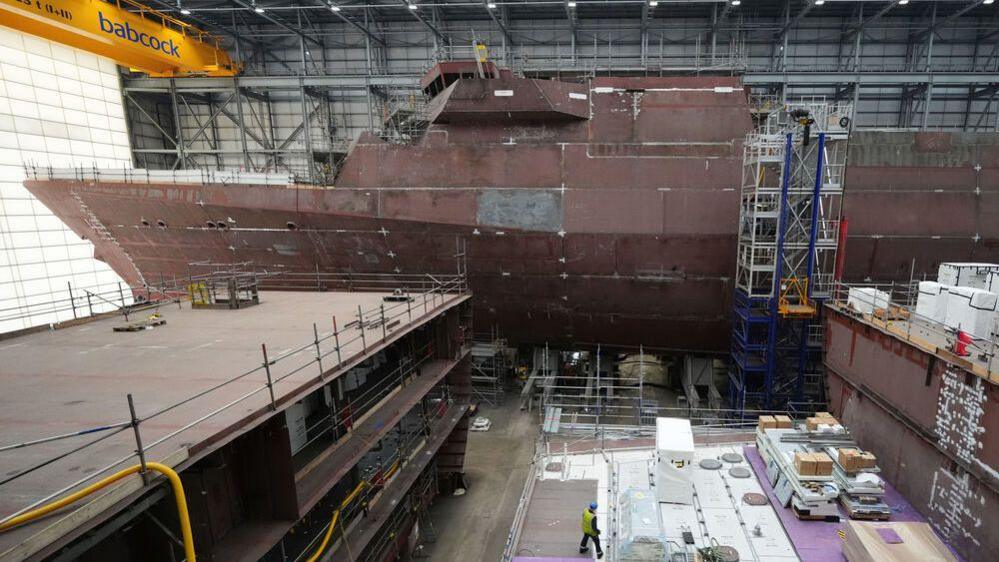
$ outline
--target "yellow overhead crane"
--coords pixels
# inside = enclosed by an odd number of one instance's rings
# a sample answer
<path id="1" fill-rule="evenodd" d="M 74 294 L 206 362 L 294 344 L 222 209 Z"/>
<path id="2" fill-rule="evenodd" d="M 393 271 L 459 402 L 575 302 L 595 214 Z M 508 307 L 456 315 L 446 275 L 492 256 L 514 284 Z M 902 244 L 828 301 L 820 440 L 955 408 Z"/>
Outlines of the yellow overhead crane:
<path id="1" fill-rule="evenodd" d="M 155 77 L 203 76 L 235 76 L 240 70 L 240 66 L 232 61 L 226 51 L 220 46 L 217 38 L 181 21 L 129 0 L 0 0 L 0 24 L 24 32 L 109 58 L 122 65 Z"/>

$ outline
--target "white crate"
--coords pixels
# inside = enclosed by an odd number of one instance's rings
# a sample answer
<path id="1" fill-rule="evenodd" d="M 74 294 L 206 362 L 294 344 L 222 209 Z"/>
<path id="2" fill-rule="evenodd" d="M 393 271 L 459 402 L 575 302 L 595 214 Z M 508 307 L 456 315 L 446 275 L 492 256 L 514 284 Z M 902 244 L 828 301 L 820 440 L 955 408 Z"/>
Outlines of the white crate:
<path id="1" fill-rule="evenodd" d="M 868 287 L 850 287 L 848 294 L 848 305 L 862 314 L 873 314 L 875 309 L 887 309 L 890 303 L 890 297 L 889 293 Z"/>
<path id="2" fill-rule="evenodd" d="M 981 338 L 988 338 L 992 335 L 994 322 L 999 316 L 999 295 L 986 290 L 967 287 L 952 287 L 948 292 L 948 303 L 945 324 L 952 329 L 959 329 Z"/>
<path id="3" fill-rule="evenodd" d="M 939 265 L 937 282 L 948 285 L 981 289 L 989 289 L 989 277 L 992 272 L 999 272 L 999 264 L 976 262 L 944 262 Z"/>
<path id="4" fill-rule="evenodd" d="M 916 314 L 923 318 L 937 322 L 945 323 L 948 301 L 948 292 L 950 287 L 936 282 L 928 281 L 919 282 L 916 309 Z"/>

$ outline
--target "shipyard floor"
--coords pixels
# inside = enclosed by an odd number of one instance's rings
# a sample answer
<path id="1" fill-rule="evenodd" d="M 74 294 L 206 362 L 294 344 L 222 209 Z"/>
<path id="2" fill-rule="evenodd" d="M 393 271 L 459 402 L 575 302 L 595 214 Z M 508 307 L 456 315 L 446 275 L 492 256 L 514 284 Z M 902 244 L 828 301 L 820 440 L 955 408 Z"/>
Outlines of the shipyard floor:
<path id="1" fill-rule="evenodd" d="M 494 562 L 500 558 L 526 481 L 539 429 L 539 418 L 537 412 L 528 413 L 519 409 L 519 393 L 508 393 L 503 403 L 497 406 L 481 405 L 479 415 L 489 418 L 493 422 L 488 432 L 469 432 L 465 464 L 467 493 L 461 496 L 442 496 L 436 500 L 430 513 L 437 539 L 425 552 L 430 560 L 460 560 L 464 562 Z"/>

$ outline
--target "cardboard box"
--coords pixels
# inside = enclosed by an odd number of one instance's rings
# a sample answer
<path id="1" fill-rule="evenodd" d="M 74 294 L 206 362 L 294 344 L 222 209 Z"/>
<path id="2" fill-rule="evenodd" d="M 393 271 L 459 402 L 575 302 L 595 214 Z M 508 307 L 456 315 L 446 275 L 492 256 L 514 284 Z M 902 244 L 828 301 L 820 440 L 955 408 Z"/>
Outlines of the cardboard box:
<path id="1" fill-rule="evenodd" d="M 855 472 L 861 467 L 860 452 L 856 449 L 839 448 L 838 451 L 838 461 L 845 471 L 850 472 Z"/>
<path id="2" fill-rule="evenodd" d="M 815 475 L 816 466 L 816 462 L 813 458 L 811 453 L 796 452 L 794 456 L 794 466 L 799 475 L 806 476 Z"/>
<path id="3" fill-rule="evenodd" d="M 782 428 L 791 429 L 793 426 L 792 421 L 790 417 L 785 415 L 778 415 L 774 417 L 776 424 L 776 428 Z"/>
<path id="4" fill-rule="evenodd" d="M 876 468 L 876 456 L 868 452 L 864 452 L 859 455 L 860 468 Z"/>
<path id="5" fill-rule="evenodd" d="M 835 418 L 828 412 L 818 412 L 814 414 L 814 417 L 821 418 Z"/>
<path id="6" fill-rule="evenodd" d="M 832 459 L 824 452 L 817 452 L 809 454 L 815 463 L 814 474 L 818 476 L 828 476 L 832 474 L 832 466 L 833 468 Z"/>
<path id="7" fill-rule="evenodd" d="M 808 431 L 818 431 L 820 425 L 825 425 L 832 426 L 839 425 L 839 421 L 831 417 L 810 417 L 806 419 L 806 427 Z"/>
<path id="8" fill-rule="evenodd" d="M 777 424 L 774 416 L 764 415 L 759 416 L 758 425 L 759 429 L 763 429 L 776 428 Z"/>

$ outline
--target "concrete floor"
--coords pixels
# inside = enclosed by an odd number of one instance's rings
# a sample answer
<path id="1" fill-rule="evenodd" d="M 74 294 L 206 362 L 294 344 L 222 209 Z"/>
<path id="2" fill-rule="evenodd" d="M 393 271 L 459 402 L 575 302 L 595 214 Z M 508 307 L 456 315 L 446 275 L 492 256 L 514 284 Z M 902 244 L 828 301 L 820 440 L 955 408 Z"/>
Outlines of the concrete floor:
<path id="1" fill-rule="evenodd" d="M 538 412 L 527 413 L 519 410 L 519 394 L 509 393 L 501 406 L 480 405 L 480 415 L 487 417 L 493 422 L 489 432 L 470 432 L 466 456 L 466 483 L 469 489 L 464 496 L 444 496 L 436 500 L 430 512 L 437 538 L 436 543 L 427 545 L 426 553 L 431 561 L 495 562 L 500 559 L 527 476 L 539 429 Z"/>

